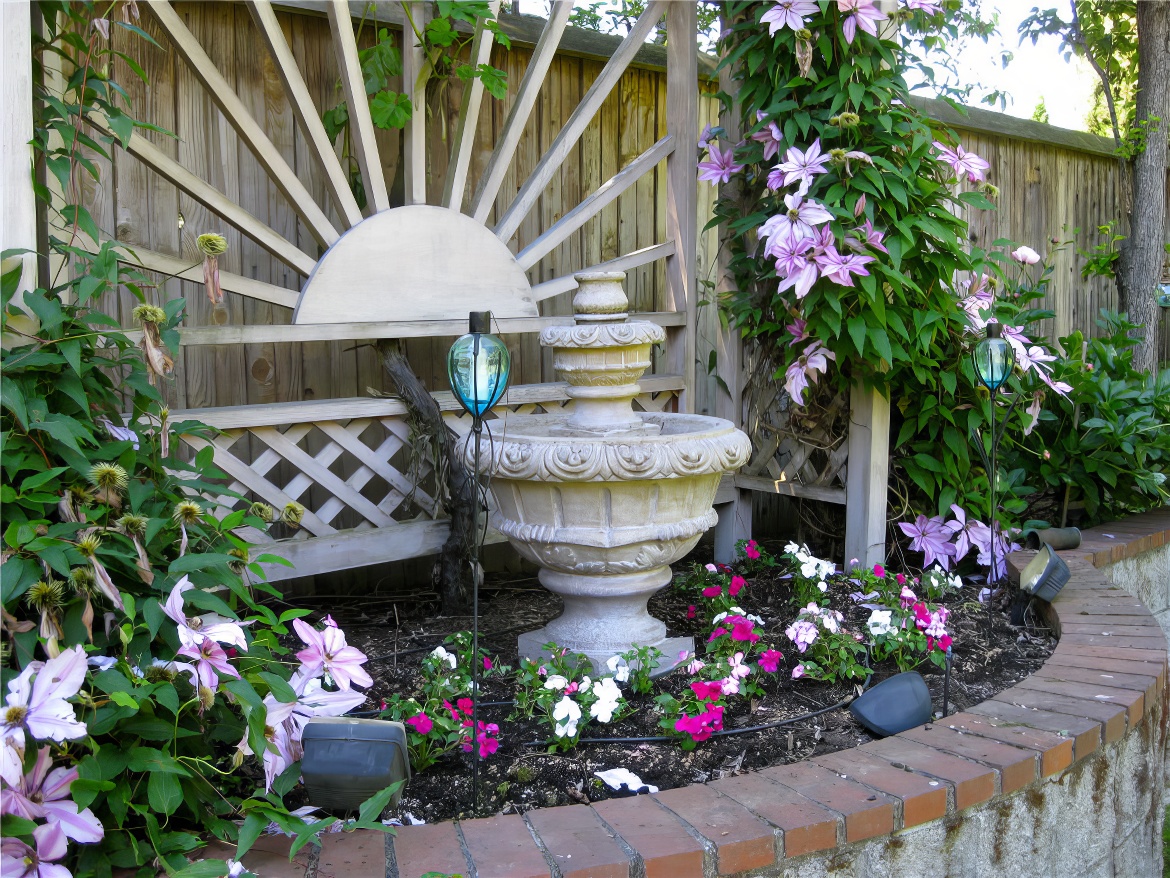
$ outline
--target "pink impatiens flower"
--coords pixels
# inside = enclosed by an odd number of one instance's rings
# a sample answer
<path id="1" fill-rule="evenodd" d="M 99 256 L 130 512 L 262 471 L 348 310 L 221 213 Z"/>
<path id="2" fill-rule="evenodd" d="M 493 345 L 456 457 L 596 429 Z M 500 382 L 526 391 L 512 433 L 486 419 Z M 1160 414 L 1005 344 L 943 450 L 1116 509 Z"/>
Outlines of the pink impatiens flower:
<path id="1" fill-rule="evenodd" d="M 960 144 L 953 149 L 936 140 L 933 144 L 939 154 L 939 158 L 951 167 L 957 176 L 967 175 L 970 183 L 986 180 L 986 172 L 990 167 L 989 163 L 974 153 L 966 151 Z"/>
<path id="2" fill-rule="evenodd" d="M 775 673 L 778 669 L 780 660 L 783 658 L 783 654 L 776 650 L 770 649 L 762 652 L 759 657 L 758 663 L 760 668 L 765 671 L 771 673 Z"/>
<path id="3" fill-rule="evenodd" d="M 705 597 L 712 598 L 720 596 L 722 593 L 722 585 L 713 585 L 707 587 L 702 590 L 702 595 Z"/>
<path id="4" fill-rule="evenodd" d="M 104 836 L 104 828 L 90 808 L 81 810 L 70 797 L 70 787 L 78 777 L 78 769 L 58 767 L 51 770 L 52 760 L 50 749 L 46 747 L 40 749 L 33 767 L 16 786 L 0 790 L 0 813 L 36 821 L 43 818 L 60 826 L 65 835 L 76 842 L 87 844 L 99 842 Z"/>
<path id="5" fill-rule="evenodd" d="M 858 28 L 868 33 L 872 36 L 877 36 L 877 22 L 886 20 L 887 16 L 874 5 L 874 0 L 838 0 L 838 9 L 844 16 L 842 31 L 847 43 L 851 44 Z"/>
<path id="6" fill-rule="evenodd" d="M 760 23 L 769 25 L 769 35 L 773 36 L 780 30 L 786 27 L 794 31 L 802 30 L 805 24 L 804 16 L 813 15 L 818 12 L 818 5 L 810 0 L 779 0 L 775 5 L 761 16 Z"/>
<path id="7" fill-rule="evenodd" d="M 760 558 L 761 553 L 757 542 L 753 539 L 745 543 L 745 555 L 752 560 L 756 560 Z"/>
<path id="8" fill-rule="evenodd" d="M 708 161 L 698 163 L 698 169 L 700 170 L 699 181 L 706 181 L 713 184 L 728 183 L 732 174 L 737 173 L 743 169 L 744 165 L 734 162 L 734 149 L 729 146 L 726 152 L 722 152 L 716 143 L 708 143 Z"/>
<path id="9" fill-rule="evenodd" d="M 14 838 L 4 838 L 0 844 L 0 872 L 6 878 L 73 878 L 68 868 L 52 861 L 59 860 L 67 854 L 67 841 L 61 825 L 54 823 L 47 823 L 36 827 L 33 833 L 35 849 Z"/>
<path id="10" fill-rule="evenodd" d="M 792 680 L 798 679 L 806 675 L 805 665 L 799 663 L 793 670 L 791 676 Z"/>
<path id="11" fill-rule="evenodd" d="M 409 725 L 420 735 L 427 735 L 433 729 L 433 722 L 429 716 L 424 712 L 404 720 L 405 724 Z"/>
<path id="12" fill-rule="evenodd" d="M 86 724 L 76 719 L 73 706 L 65 700 L 76 695 L 84 681 L 87 665 L 84 649 L 77 645 L 45 663 L 32 662 L 8 686 L 7 704 L 0 723 L 0 778 L 13 787 L 19 786 L 23 777 L 23 760 L 27 733 L 34 739 L 61 741 L 82 738 L 87 734 Z"/>
<path id="13" fill-rule="evenodd" d="M 716 701 L 722 696 L 723 692 L 721 683 L 717 681 L 697 681 L 690 684 L 690 687 L 699 701 Z"/>
<path id="14" fill-rule="evenodd" d="M 297 657 L 304 665 L 304 674 L 315 677 L 323 671 L 335 680 L 342 690 L 350 690 L 352 682 L 364 687 L 372 686 L 373 680 L 361 666 L 366 660 L 366 655 L 356 648 L 347 645 L 344 633 L 339 628 L 328 628 L 320 633 L 300 619 L 293 619 L 294 628 L 308 648 L 297 653 Z"/>
<path id="15" fill-rule="evenodd" d="M 816 640 L 818 636 L 818 630 L 815 624 L 806 620 L 799 619 L 786 628 L 785 634 L 794 644 L 800 653 L 804 653 Z"/>
<path id="16" fill-rule="evenodd" d="M 746 581 L 740 575 L 733 575 L 731 579 L 728 591 L 731 597 L 736 597 L 739 593 L 746 585 Z M 759 553 L 757 549 L 755 557 L 759 558 Z"/>

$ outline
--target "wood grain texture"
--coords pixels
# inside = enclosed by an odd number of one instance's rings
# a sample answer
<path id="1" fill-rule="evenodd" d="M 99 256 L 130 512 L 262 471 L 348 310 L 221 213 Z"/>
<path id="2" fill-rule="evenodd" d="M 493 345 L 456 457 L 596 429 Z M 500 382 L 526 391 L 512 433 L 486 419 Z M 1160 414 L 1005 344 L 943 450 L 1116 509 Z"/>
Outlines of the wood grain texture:
<path id="1" fill-rule="evenodd" d="M 479 125 L 480 113 L 484 90 L 482 79 L 474 77 L 464 86 L 456 129 L 451 141 L 450 157 L 443 190 L 442 205 L 456 211 L 461 211 L 469 173 L 476 129 Z M 476 70 L 490 59 L 494 36 L 485 26 L 485 20 L 479 19 L 470 50 L 469 62 Z M 494 16 L 498 11 L 501 0 L 489 0 L 489 6 Z"/>
<path id="2" fill-rule="evenodd" d="M 402 61 L 403 73 L 403 89 L 411 98 L 412 114 L 404 130 L 404 199 L 406 205 L 427 203 L 426 104 L 426 60 L 424 51 L 418 43 L 418 38 L 408 22 L 403 27 Z M 426 3 L 415 0 L 405 0 L 401 5 L 404 12 L 404 20 L 409 19 L 420 33 L 425 32 L 428 14 Z"/>

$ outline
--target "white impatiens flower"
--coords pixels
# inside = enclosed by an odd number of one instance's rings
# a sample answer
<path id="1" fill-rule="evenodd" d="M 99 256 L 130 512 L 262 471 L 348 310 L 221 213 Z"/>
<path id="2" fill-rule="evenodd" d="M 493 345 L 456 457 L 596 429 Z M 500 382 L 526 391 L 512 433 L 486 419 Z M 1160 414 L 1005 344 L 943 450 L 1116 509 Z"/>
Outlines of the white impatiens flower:
<path id="1" fill-rule="evenodd" d="M 594 687 L 593 691 L 598 700 L 590 706 L 590 715 L 603 723 L 609 723 L 620 704 L 622 697 L 620 689 L 611 677 L 607 677 L 600 680 Z"/>
<path id="2" fill-rule="evenodd" d="M 568 696 L 564 696 L 553 709 L 553 717 L 556 722 L 554 732 L 557 737 L 575 737 L 577 733 L 577 726 L 582 714 L 580 707 Z"/>
<path id="3" fill-rule="evenodd" d="M 457 665 L 457 659 L 455 655 L 450 653 L 442 646 L 438 646 L 429 654 L 433 657 L 448 665 L 451 669 L 455 669 Z"/>
<path id="4" fill-rule="evenodd" d="M 577 691 L 581 693 L 587 693 L 590 689 L 592 685 L 591 678 L 586 674 L 582 679 L 577 688 Z"/>
<path id="5" fill-rule="evenodd" d="M 729 616 L 738 616 L 753 622 L 758 625 L 763 626 L 765 621 L 760 617 L 756 615 L 750 614 L 738 606 L 733 606 L 726 612 L 720 613 L 711 621 L 714 626 Z"/>
<path id="6" fill-rule="evenodd" d="M 606 667 L 613 675 L 617 682 L 627 682 L 629 678 L 630 668 L 627 662 L 621 656 L 615 655 L 606 661 Z"/>
<path id="7" fill-rule="evenodd" d="M 890 632 L 892 628 L 892 611 L 888 610 L 874 610 L 867 622 L 867 626 L 871 634 L 875 637 L 884 635 Z"/>
<path id="8" fill-rule="evenodd" d="M 566 677 L 558 674 L 552 674 L 545 680 L 544 689 L 555 691 L 560 691 L 566 688 L 568 681 Z"/>

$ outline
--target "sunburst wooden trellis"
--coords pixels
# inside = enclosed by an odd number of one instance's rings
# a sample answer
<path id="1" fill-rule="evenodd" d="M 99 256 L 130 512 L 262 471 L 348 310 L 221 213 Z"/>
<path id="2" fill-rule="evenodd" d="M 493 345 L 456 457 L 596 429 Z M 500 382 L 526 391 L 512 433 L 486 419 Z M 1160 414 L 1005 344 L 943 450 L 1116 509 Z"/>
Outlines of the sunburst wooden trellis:
<path id="1" fill-rule="evenodd" d="M 249 0 L 251 18 L 271 56 L 297 124 L 325 175 L 327 199 L 315 199 L 198 40 L 183 13 L 162 0 L 141 4 L 303 225 L 311 240 L 295 242 L 240 206 L 205 178 L 136 132 L 125 151 L 305 279 L 299 289 L 223 272 L 222 289 L 259 301 L 296 309 L 293 325 L 196 325 L 181 329 L 182 346 L 440 337 L 461 333 L 469 310 L 492 309 L 501 332 L 527 333 L 571 318 L 540 314 L 539 303 L 572 290 L 572 272 L 531 284 L 526 273 L 546 255 L 665 161 L 666 238 L 609 260 L 572 266 L 572 270 L 626 270 L 664 260 L 667 310 L 641 315 L 668 328 L 664 373 L 648 378 L 642 404 L 646 408 L 689 407 L 694 368 L 696 198 L 693 148 L 698 102 L 694 4 L 652 0 L 511 199 L 501 208 L 505 179 L 568 22 L 573 3 L 555 0 L 484 171 L 471 180 L 472 151 L 484 88 L 478 79 L 467 84 L 449 143 L 448 170 L 441 191 L 429 191 L 426 168 L 428 145 L 424 115 L 423 56 L 409 28 L 403 28 L 403 80 L 411 94 L 416 116 L 403 132 L 404 203 L 392 203 L 361 75 L 351 5 L 341 0 L 309 5 L 327 13 L 342 88 L 350 110 L 352 146 L 368 204 L 360 209 L 271 1 Z M 426 554 L 439 548 L 445 528 L 424 471 L 416 484 L 408 476 L 409 434 L 400 402 L 383 399 L 345 399 L 195 410 L 185 413 L 223 431 L 212 443 L 232 490 L 279 506 L 293 500 L 307 507 L 300 533 L 279 547 L 297 565 L 292 573 L 273 566 L 273 577 L 308 574 Z M 666 134 L 523 246 L 516 245 L 516 233 L 642 45 L 665 15 L 668 36 Z M 563 405 L 560 384 L 515 387 L 505 405 L 513 411 Z M 146 268 L 197 280 L 190 263 L 166 253 L 135 246 L 135 258 Z M 424 25 L 428 3 L 378 4 L 380 15 Z M 480 64 L 489 57 L 493 34 L 481 25 L 473 35 L 469 60 Z M 451 401 L 436 394 L 456 425 Z M 208 441 L 190 437 L 195 448 Z"/>

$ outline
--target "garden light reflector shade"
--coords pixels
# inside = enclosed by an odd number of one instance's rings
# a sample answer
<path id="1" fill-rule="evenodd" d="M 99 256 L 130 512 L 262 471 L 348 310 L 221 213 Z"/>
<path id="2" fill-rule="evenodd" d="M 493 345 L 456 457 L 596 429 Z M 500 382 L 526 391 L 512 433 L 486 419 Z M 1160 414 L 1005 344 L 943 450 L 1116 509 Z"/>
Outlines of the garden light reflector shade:
<path id="1" fill-rule="evenodd" d="M 1004 383 L 1014 367 L 1015 359 L 1014 351 L 1010 343 L 1002 337 L 1002 326 L 998 323 L 992 322 L 987 324 L 986 337 L 978 342 L 972 354 L 974 365 L 979 381 L 993 393 Z"/>
<path id="2" fill-rule="evenodd" d="M 449 351 L 447 365 L 450 385 L 457 400 L 475 418 L 480 418 L 498 402 L 506 389 L 510 370 L 510 355 L 504 343 L 497 337 L 489 333 L 491 312 L 471 312 L 469 316 L 469 332 L 456 340 Z"/>
<path id="3" fill-rule="evenodd" d="M 344 717 L 324 717 L 314 719 L 305 724 L 302 737 L 303 753 L 301 771 L 311 804 L 325 809 L 353 811 L 374 794 L 399 781 L 410 781 L 410 767 L 405 729 L 402 723 Z M 400 786 L 389 801 L 394 805 L 401 799 L 402 790 Z"/>
<path id="4" fill-rule="evenodd" d="M 1050 545 L 1044 543 L 1035 557 L 1023 570 L 1020 577 L 1020 587 L 1023 592 L 1044 601 L 1051 602 L 1070 578 L 1070 571 L 1064 560 L 1054 552 Z"/>
<path id="5" fill-rule="evenodd" d="M 895 675 L 869 689 L 849 705 L 850 713 L 868 730 L 881 737 L 890 736 L 928 722 L 932 719 L 932 704 L 929 690 L 922 676 L 918 672 L 910 671 Z"/>

